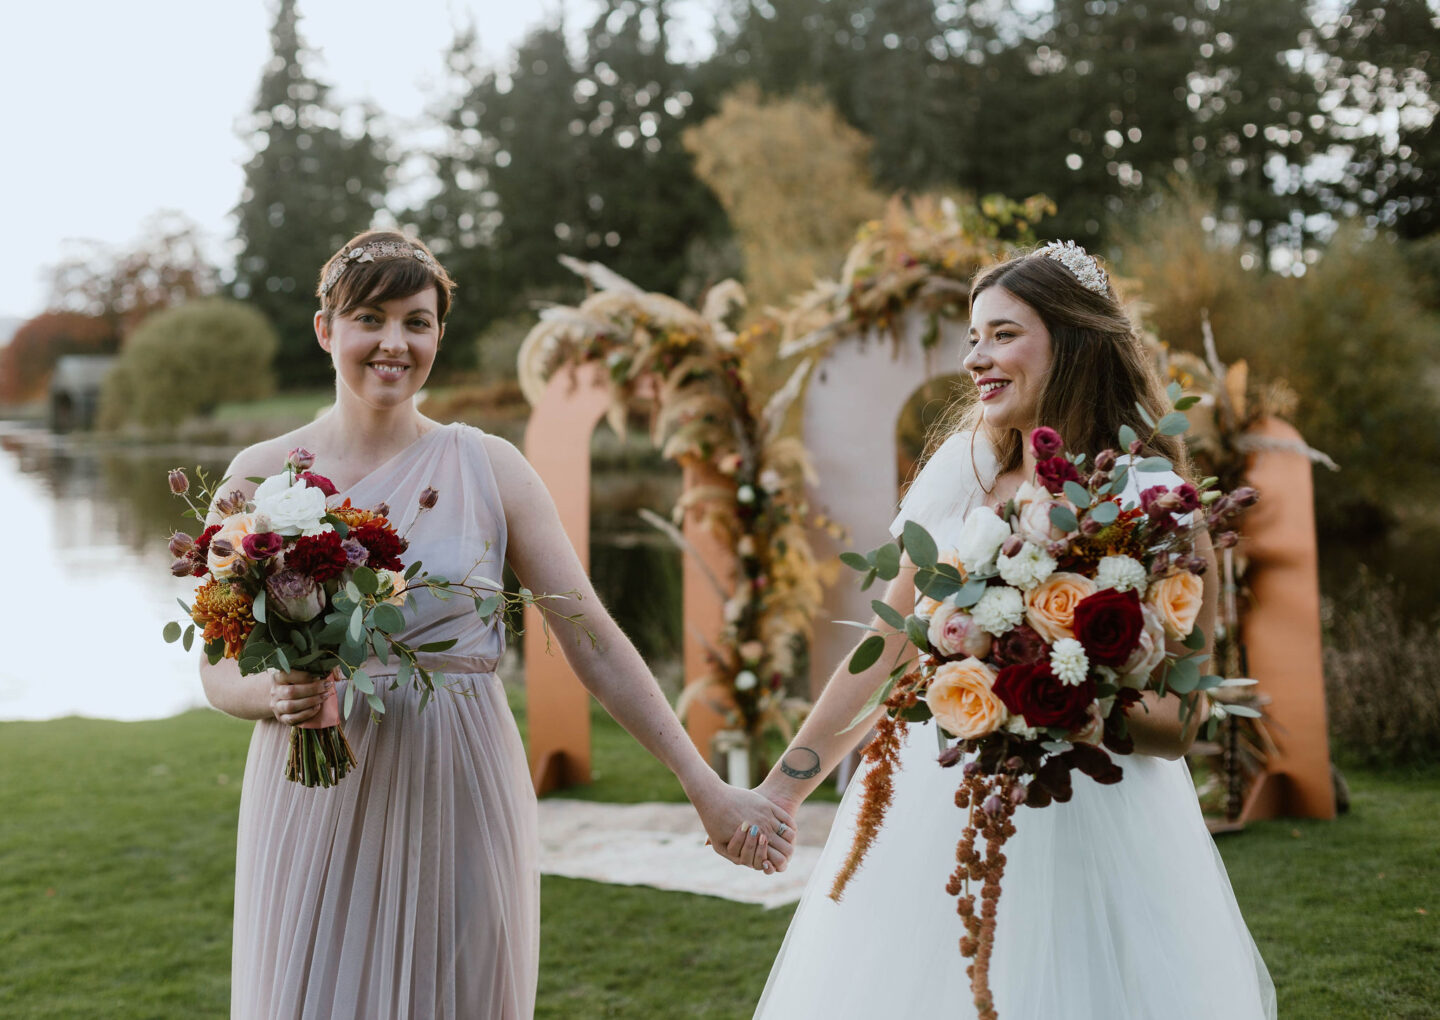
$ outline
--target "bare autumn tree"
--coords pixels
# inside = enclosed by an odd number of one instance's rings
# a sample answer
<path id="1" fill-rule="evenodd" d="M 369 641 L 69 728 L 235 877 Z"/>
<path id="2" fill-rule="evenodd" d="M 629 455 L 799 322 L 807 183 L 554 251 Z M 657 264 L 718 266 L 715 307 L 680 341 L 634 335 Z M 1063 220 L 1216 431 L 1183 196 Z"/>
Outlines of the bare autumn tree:
<path id="1" fill-rule="evenodd" d="M 721 101 L 718 113 L 684 133 L 684 145 L 695 157 L 696 174 L 714 191 L 729 217 L 744 257 L 747 292 L 754 307 L 778 302 L 809 287 L 817 277 L 834 275 L 859 226 L 883 211 L 884 198 L 871 187 L 867 166 L 871 142 L 841 118 L 833 106 L 813 90 L 782 98 L 765 98 L 754 84 L 742 86 Z"/>
<path id="2" fill-rule="evenodd" d="M 180 212 L 162 211 L 145 220 L 139 241 L 127 248 L 116 248 L 91 240 L 75 242 L 66 257 L 50 271 L 50 310 L 72 312 L 105 320 L 111 331 L 123 338 L 152 313 L 218 291 L 218 271 L 205 257 L 200 229 Z"/>

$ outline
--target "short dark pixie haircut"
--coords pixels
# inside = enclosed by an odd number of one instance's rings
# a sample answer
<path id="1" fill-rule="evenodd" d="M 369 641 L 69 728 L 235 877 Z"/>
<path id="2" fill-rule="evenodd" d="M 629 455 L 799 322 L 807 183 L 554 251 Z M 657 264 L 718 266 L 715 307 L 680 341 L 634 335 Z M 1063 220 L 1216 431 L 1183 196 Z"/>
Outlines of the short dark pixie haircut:
<path id="1" fill-rule="evenodd" d="M 361 233 L 344 244 L 321 269 L 316 291 L 327 325 L 338 315 L 345 315 L 361 305 L 377 306 L 388 301 L 418 293 L 428 286 L 434 286 L 437 298 L 437 314 L 442 325 L 448 313 L 455 288 L 454 281 L 422 242 L 393 231 L 372 230 Z M 324 294 L 320 294 L 320 287 L 336 263 L 344 260 L 348 251 L 378 242 L 393 242 L 424 251 L 429 258 L 428 262 L 415 258 L 380 258 L 370 262 L 348 262 Z"/>

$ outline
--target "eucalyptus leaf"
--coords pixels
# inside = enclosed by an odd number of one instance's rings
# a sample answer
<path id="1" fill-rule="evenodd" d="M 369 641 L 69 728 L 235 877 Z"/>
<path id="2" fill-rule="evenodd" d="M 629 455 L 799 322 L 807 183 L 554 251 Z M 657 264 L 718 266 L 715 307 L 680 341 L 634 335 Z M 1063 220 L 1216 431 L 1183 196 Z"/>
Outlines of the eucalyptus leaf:
<path id="1" fill-rule="evenodd" d="M 858 726 L 880 706 L 890 695 L 897 680 L 896 676 L 891 676 L 873 692 L 859 712 L 849 725 L 841 733 L 848 732 Z"/>
<path id="2" fill-rule="evenodd" d="M 1116 470 L 1111 482 L 1112 492 L 1119 494 L 1123 493 L 1128 479 L 1129 469 L 1129 465 L 1121 465 Z"/>
<path id="3" fill-rule="evenodd" d="M 1226 704 L 1224 707 L 1226 714 L 1241 716 L 1251 718 L 1261 718 L 1262 714 L 1261 712 L 1249 706 L 1230 704 Z"/>
<path id="4" fill-rule="evenodd" d="M 905 630 L 907 637 L 911 644 L 920 649 L 925 650 L 929 649 L 928 626 L 925 620 L 915 615 L 911 615 L 905 619 Z"/>
<path id="5" fill-rule="evenodd" d="M 347 582 L 344 588 L 345 595 L 352 604 L 358 605 L 363 600 L 363 594 L 353 580 Z"/>
<path id="6" fill-rule="evenodd" d="M 361 641 L 364 633 L 364 618 L 363 607 L 357 605 L 350 616 L 347 633 L 350 640 L 357 643 Z"/>
<path id="7" fill-rule="evenodd" d="M 1200 401 L 1200 396 L 1194 394 L 1185 396 L 1174 402 L 1174 408 L 1178 411 L 1185 411 L 1192 407 Z"/>
<path id="8" fill-rule="evenodd" d="M 924 595 L 939 600 L 944 600 L 962 588 L 964 582 L 956 578 L 952 578 L 931 570 L 916 571 L 916 586 Z"/>
<path id="9" fill-rule="evenodd" d="M 1110 525 L 1119 517 L 1119 508 L 1114 502 L 1106 501 L 1098 504 L 1091 509 L 1088 516 L 1101 525 Z"/>
<path id="10" fill-rule="evenodd" d="M 864 631 L 867 633 L 880 633 L 879 629 L 870 624 L 858 621 L 848 620 L 835 620 L 834 623 L 838 625 L 853 627 Z"/>
<path id="11" fill-rule="evenodd" d="M 873 567 L 866 572 L 860 586 L 860 590 L 864 591 L 869 589 L 876 579 L 878 575 L 877 571 Z"/>
<path id="12" fill-rule="evenodd" d="M 416 650 L 420 652 L 429 653 L 436 653 L 446 651 L 455 646 L 457 639 L 449 639 L 441 641 L 433 642 L 420 645 Z"/>
<path id="13" fill-rule="evenodd" d="M 374 713 L 378 715 L 383 715 L 385 711 L 383 702 L 379 695 L 374 693 L 368 693 L 366 697 L 369 706 Z"/>
<path id="14" fill-rule="evenodd" d="M 432 693 L 430 689 L 428 688 L 421 691 L 417 712 L 423 712 L 431 697 Z"/>
<path id="15" fill-rule="evenodd" d="M 1143 422 L 1149 427 L 1153 429 L 1155 426 L 1155 421 L 1143 404 L 1137 401 L 1135 404 L 1136 409 Z"/>
<path id="16" fill-rule="evenodd" d="M 984 594 L 988 586 L 984 579 L 975 579 L 967 582 L 951 600 L 956 607 L 961 609 L 968 608 L 976 604 Z"/>
<path id="17" fill-rule="evenodd" d="M 916 521 L 905 521 L 903 530 L 904 547 L 910 558 L 918 567 L 933 567 L 938 560 L 938 552 L 934 538 Z"/>
<path id="18" fill-rule="evenodd" d="M 1197 625 L 1192 629 L 1191 633 L 1184 638 L 1182 644 L 1188 649 L 1196 651 L 1204 647 L 1206 636 L 1202 628 Z"/>
<path id="19" fill-rule="evenodd" d="M 880 578 L 889 581 L 897 577 L 900 567 L 900 549 L 893 543 L 878 548 L 874 553 L 875 569 Z"/>
<path id="20" fill-rule="evenodd" d="M 1081 485 L 1073 481 L 1065 481 L 1063 489 L 1065 496 L 1078 508 L 1083 508 L 1089 505 L 1091 501 L 1090 493 Z"/>
<path id="21" fill-rule="evenodd" d="M 379 582 L 378 577 L 374 570 L 366 566 L 359 566 L 352 572 L 352 581 L 363 595 L 371 596 L 376 594 L 379 589 Z"/>
<path id="22" fill-rule="evenodd" d="M 851 674 L 861 674 L 874 665 L 884 650 L 884 638 L 879 635 L 872 635 L 864 640 L 856 649 L 849 660 L 848 669 Z"/>
<path id="23" fill-rule="evenodd" d="M 277 646 L 274 651 L 278 663 L 281 670 L 285 672 L 289 672 L 291 668 L 290 661 L 283 648 Z"/>
<path id="24" fill-rule="evenodd" d="M 1142 458 L 1135 466 L 1136 470 L 1143 473 L 1169 472 L 1174 467 L 1169 459 L 1159 456 Z"/>
<path id="25" fill-rule="evenodd" d="M 422 566 L 421 561 L 415 561 L 407 567 L 403 575 L 405 580 L 410 580 L 419 572 Z"/>
<path id="26" fill-rule="evenodd" d="M 1198 688 L 1199 682 L 1199 669 L 1193 660 L 1183 659 L 1175 662 L 1169 671 L 1166 678 L 1167 685 L 1170 689 L 1179 694 L 1189 694 Z"/>
<path id="27" fill-rule="evenodd" d="M 1172 381 L 1167 385 L 1166 392 L 1167 398 L 1172 404 L 1182 396 L 1183 390 L 1178 381 Z"/>
<path id="28" fill-rule="evenodd" d="M 1077 529 L 1079 525 L 1074 512 L 1067 506 L 1057 504 L 1050 507 L 1049 518 L 1052 524 L 1064 531 L 1069 532 Z"/>
<path id="29" fill-rule="evenodd" d="M 395 634 L 404 628 L 404 616 L 396 606 L 387 603 L 383 603 L 375 607 L 372 615 L 375 627 L 386 634 Z"/>
<path id="30" fill-rule="evenodd" d="M 173 643 L 181 638 L 182 632 L 182 628 L 179 623 L 172 621 L 167 623 L 164 627 L 162 635 L 166 643 Z"/>
<path id="31" fill-rule="evenodd" d="M 191 624 L 185 628 L 182 638 L 182 643 L 184 650 L 188 652 L 192 649 L 195 632 L 195 625 Z"/>
<path id="32" fill-rule="evenodd" d="M 1189 421 L 1185 414 L 1179 411 L 1172 411 L 1161 418 L 1157 425 L 1157 430 L 1160 434 L 1168 436 L 1176 436 L 1185 433 L 1189 427 Z"/>
<path id="33" fill-rule="evenodd" d="M 402 685 L 409 683 L 413 672 L 413 668 L 409 659 L 402 658 L 397 671 L 397 683 Z"/>
<path id="34" fill-rule="evenodd" d="M 343 705 L 343 715 L 347 718 L 351 715 L 356 690 L 353 684 L 347 684 Z"/>
<path id="35" fill-rule="evenodd" d="M 494 614 L 499 607 L 501 602 L 501 595 L 497 593 L 486 597 L 482 599 L 477 598 L 476 603 L 476 612 L 483 617 L 488 617 Z"/>
<path id="36" fill-rule="evenodd" d="M 267 596 L 266 590 L 262 587 L 256 595 L 252 604 L 252 615 L 257 622 L 262 623 L 267 623 L 266 618 Z"/>
<path id="37" fill-rule="evenodd" d="M 905 618 L 896 610 L 882 600 L 876 599 L 871 602 L 872 608 L 878 617 L 894 629 L 899 630 L 903 629 L 905 625 Z"/>
<path id="38" fill-rule="evenodd" d="M 374 680 L 370 676 L 364 669 L 357 668 L 353 672 L 350 679 L 352 684 L 364 693 L 369 694 L 373 694 L 375 690 Z"/>
<path id="39" fill-rule="evenodd" d="M 1118 431 L 1118 437 L 1123 452 L 1128 451 L 1131 445 L 1137 441 L 1138 437 L 1133 428 L 1127 424 L 1122 424 Z"/>

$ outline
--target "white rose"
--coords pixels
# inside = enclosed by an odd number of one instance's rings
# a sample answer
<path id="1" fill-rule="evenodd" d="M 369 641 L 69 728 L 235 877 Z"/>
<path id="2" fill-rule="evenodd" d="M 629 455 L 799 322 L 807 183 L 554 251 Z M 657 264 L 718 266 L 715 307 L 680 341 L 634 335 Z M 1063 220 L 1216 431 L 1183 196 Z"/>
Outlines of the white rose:
<path id="1" fill-rule="evenodd" d="M 291 485 L 286 473 L 268 477 L 257 489 L 254 498 L 255 512 L 269 519 L 272 530 L 284 536 L 313 535 L 329 529 L 321 520 L 327 509 L 325 494 L 319 488 L 311 487 L 302 482 Z"/>
<path id="2" fill-rule="evenodd" d="M 989 573 L 994 569 L 996 558 L 1002 545 L 1011 533 L 1009 524 L 988 507 L 983 506 L 972 509 L 966 518 L 955 546 L 955 551 L 966 571 L 971 575 Z"/>

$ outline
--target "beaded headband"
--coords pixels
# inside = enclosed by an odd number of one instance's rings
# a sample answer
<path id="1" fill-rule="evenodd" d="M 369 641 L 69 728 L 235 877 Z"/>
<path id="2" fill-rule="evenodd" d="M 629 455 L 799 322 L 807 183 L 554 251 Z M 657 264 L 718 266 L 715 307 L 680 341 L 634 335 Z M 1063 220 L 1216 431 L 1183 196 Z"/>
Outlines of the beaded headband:
<path id="1" fill-rule="evenodd" d="M 377 257 L 384 259 L 405 258 L 414 258 L 427 266 L 432 272 L 437 270 L 436 263 L 425 251 L 406 242 L 380 240 L 350 249 L 334 262 L 324 278 L 319 289 L 319 296 L 323 298 L 350 264 L 374 262 Z"/>
<path id="2" fill-rule="evenodd" d="M 1059 262 L 1072 273 L 1084 288 L 1095 293 L 1103 295 L 1108 294 L 1108 276 L 1095 260 L 1084 248 L 1070 240 L 1065 242 L 1053 241 L 1038 249 L 1037 253 Z"/>

